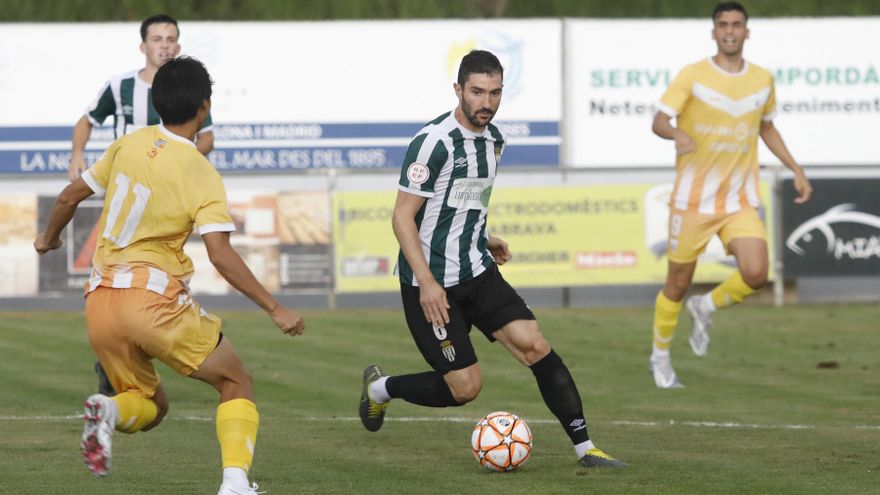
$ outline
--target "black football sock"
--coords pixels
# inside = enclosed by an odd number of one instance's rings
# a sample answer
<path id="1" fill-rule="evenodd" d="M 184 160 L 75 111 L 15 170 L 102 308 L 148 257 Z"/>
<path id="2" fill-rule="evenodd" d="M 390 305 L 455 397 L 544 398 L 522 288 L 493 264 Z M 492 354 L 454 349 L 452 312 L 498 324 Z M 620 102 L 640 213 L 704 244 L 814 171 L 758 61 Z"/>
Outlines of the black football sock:
<path id="1" fill-rule="evenodd" d="M 388 377 L 386 388 L 391 398 L 400 398 L 408 402 L 419 405 L 433 407 L 447 407 L 460 405 L 454 398 L 441 373 L 434 371 Z"/>
<path id="2" fill-rule="evenodd" d="M 574 445 L 580 444 L 589 440 L 581 399 L 576 386 L 568 369 L 557 354 L 552 349 L 548 355 L 530 366 L 535 377 L 542 396 L 549 409 L 558 419 Z"/>

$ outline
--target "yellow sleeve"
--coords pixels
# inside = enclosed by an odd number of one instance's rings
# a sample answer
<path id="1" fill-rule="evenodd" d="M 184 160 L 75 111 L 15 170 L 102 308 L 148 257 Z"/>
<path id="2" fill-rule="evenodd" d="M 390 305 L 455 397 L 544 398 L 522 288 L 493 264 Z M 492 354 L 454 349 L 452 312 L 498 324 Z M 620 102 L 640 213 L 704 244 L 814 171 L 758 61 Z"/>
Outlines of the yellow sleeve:
<path id="1" fill-rule="evenodd" d="M 199 182 L 202 186 L 196 197 L 199 198 L 194 206 L 193 220 L 199 234 L 203 235 L 212 232 L 231 232 L 236 230 L 228 209 L 226 193 L 221 176 L 208 163 L 210 170 L 205 169 L 204 177 Z"/>
<path id="2" fill-rule="evenodd" d="M 120 140 L 115 140 L 107 149 L 100 159 L 92 166 L 83 172 L 81 176 L 93 192 L 98 195 L 104 195 L 109 182 L 113 162 L 120 146 L 119 144 Z"/>
<path id="3" fill-rule="evenodd" d="M 770 78 L 770 92 L 767 100 L 764 106 L 762 117 L 762 121 L 771 121 L 775 118 L 776 114 L 775 82 L 772 76 Z"/>
<path id="4" fill-rule="evenodd" d="M 687 66 L 681 70 L 667 88 L 660 100 L 659 107 L 660 111 L 672 117 L 678 116 L 684 109 L 685 105 L 691 96 L 694 77 L 694 71 L 693 66 Z"/>

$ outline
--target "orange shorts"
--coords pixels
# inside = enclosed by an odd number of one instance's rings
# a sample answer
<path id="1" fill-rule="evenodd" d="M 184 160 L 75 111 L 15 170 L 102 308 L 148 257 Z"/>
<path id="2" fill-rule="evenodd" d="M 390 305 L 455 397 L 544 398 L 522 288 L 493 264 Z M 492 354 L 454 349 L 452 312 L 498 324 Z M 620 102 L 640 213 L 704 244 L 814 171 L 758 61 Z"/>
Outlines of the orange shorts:
<path id="1" fill-rule="evenodd" d="M 204 311 L 186 292 L 181 292 L 177 297 L 169 298 L 146 289 L 136 288 L 110 288 L 101 286 L 86 296 L 85 313 L 89 340 L 111 383 L 117 392 L 131 391 L 146 397 L 153 397 L 160 381 L 151 359 L 158 359 L 180 374 L 188 375 L 197 370 L 219 342 L 221 319 Z"/>
<path id="2" fill-rule="evenodd" d="M 753 208 L 745 208 L 731 214 L 719 214 L 713 215 L 701 214 L 674 209 L 670 210 L 669 227 L 669 241 L 667 251 L 668 259 L 673 262 L 680 263 L 690 263 L 696 261 L 698 257 L 705 249 L 712 237 L 717 234 L 728 252 L 729 241 L 736 238 L 753 237 L 766 240 L 765 227 L 757 211 Z"/>

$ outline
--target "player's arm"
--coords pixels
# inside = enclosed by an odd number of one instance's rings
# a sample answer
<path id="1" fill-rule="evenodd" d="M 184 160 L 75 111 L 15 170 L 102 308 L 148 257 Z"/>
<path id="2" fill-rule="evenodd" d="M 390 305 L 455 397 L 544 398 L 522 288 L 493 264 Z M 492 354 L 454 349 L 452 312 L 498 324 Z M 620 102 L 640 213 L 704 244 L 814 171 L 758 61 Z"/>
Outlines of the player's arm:
<path id="1" fill-rule="evenodd" d="M 488 238 L 488 247 L 497 265 L 502 265 L 511 259 L 512 256 L 507 242 L 500 238 L 489 235 Z"/>
<path id="2" fill-rule="evenodd" d="M 418 228 L 415 222 L 415 217 L 426 201 L 424 197 L 402 191 L 398 191 L 392 218 L 392 227 L 403 254 L 413 271 L 420 290 L 420 302 L 427 320 L 437 327 L 449 322 L 448 310 L 450 306 L 447 301 L 445 289 L 435 280 L 422 250 L 419 237 Z"/>
<path id="3" fill-rule="evenodd" d="M 246 296 L 268 313 L 278 327 L 287 334 L 294 335 L 302 334 L 304 330 L 304 323 L 302 317 L 298 312 L 281 306 L 277 301 L 256 278 L 235 250 L 231 246 L 228 232 L 210 232 L 202 236 L 211 262 L 227 282 Z"/>
<path id="4" fill-rule="evenodd" d="M 69 180 L 73 181 L 76 180 L 86 168 L 86 164 L 84 156 L 85 147 L 90 137 L 93 126 L 87 115 L 83 115 L 75 125 L 72 134 L 72 148 L 68 171 Z"/>
<path id="5" fill-rule="evenodd" d="M 771 152 L 789 169 L 794 173 L 794 186 L 799 195 L 795 200 L 795 203 L 800 204 L 804 203 L 810 199 L 812 192 L 812 187 L 802 167 L 798 165 L 791 155 L 780 134 L 771 120 L 766 121 L 762 121 L 760 129 L 760 136 Z"/>
<path id="6" fill-rule="evenodd" d="M 75 213 L 78 204 L 93 194 L 92 190 L 82 178 L 77 178 L 62 191 L 57 198 L 50 213 L 46 229 L 38 235 L 34 242 L 35 250 L 40 254 L 56 249 L 62 245 L 60 237 L 61 232 L 70 221 Z"/>
<path id="7" fill-rule="evenodd" d="M 196 146 L 198 151 L 203 155 L 207 156 L 214 148 L 214 135 L 213 131 L 205 131 L 207 132 L 197 133 L 196 136 Z"/>
<path id="8" fill-rule="evenodd" d="M 675 141 L 677 155 L 683 155 L 696 151 L 696 146 L 693 140 L 682 130 L 672 125 L 671 121 L 672 117 L 662 111 L 658 111 L 655 115 L 652 126 L 652 131 L 658 136 L 664 139 Z"/>

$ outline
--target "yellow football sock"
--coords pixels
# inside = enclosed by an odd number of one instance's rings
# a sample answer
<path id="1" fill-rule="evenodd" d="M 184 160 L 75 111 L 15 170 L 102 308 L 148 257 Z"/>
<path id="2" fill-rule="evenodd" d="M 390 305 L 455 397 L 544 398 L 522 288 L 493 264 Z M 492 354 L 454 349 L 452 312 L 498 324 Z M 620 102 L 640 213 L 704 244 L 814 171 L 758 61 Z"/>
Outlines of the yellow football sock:
<path id="1" fill-rule="evenodd" d="M 123 392 L 111 398 L 116 402 L 119 414 L 116 429 L 126 433 L 134 433 L 139 431 L 153 422 L 157 415 L 158 411 L 156 403 L 133 392 Z"/>
<path id="2" fill-rule="evenodd" d="M 725 280 L 711 291 L 711 297 L 716 309 L 724 308 L 739 303 L 756 291 L 746 284 L 739 272 L 736 272 Z"/>
<path id="3" fill-rule="evenodd" d="M 666 297 L 661 290 L 655 301 L 655 306 L 653 326 L 653 341 L 655 348 L 663 350 L 670 348 L 678 321 L 678 317 L 682 307 L 682 302 L 673 302 Z"/>
<path id="4" fill-rule="evenodd" d="M 259 415 L 254 403 L 246 399 L 234 399 L 220 404 L 217 409 L 216 428 L 221 450 L 222 464 L 223 468 L 232 467 L 242 468 L 245 472 L 249 471 L 252 461 L 259 423 Z"/>

